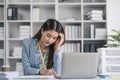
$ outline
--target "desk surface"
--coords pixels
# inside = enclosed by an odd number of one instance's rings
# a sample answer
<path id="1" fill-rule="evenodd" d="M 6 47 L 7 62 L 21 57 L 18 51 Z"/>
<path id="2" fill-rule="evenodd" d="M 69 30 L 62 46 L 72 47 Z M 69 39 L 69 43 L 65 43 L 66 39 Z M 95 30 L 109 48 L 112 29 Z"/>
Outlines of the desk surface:
<path id="1" fill-rule="evenodd" d="M 120 75 L 116 75 L 118 76 L 112 76 L 108 78 L 102 78 L 90 79 L 60 79 L 63 80 L 120 80 Z M 61 80 L 59 79 L 54 78 L 46 79 L 35 79 L 34 77 L 34 80 Z M 19 79 L 12 79 L 14 80 L 33 80 L 33 78 L 31 79 L 30 78 L 26 79 L 22 78 L 17 78 Z"/>
<path id="2" fill-rule="evenodd" d="M 2 79 L 6 80 L 61 80 L 50 76 L 44 76 L 46 75 L 42 76 L 36 75 L 22 76 L 19 76 L 17 72 L 1 72 L 0 74 L 3 76 L 0 76 L 0 80 L 4 80 Z M 120 74 L 118 75 L 111 75 L 109 76 L 105 75 L 107 76 L 103 75 L 99 75 L 97 78 L 93 79 L 60 79 L 63 80 L 120 80 Z M 13 79 L 6 79 L 8 78 L 15 78 Z M 6 75 L 7 75 L 7 76 L 6 77 Z M 47 79 L 45 79 L 45 78 L 46 78 Z"/>

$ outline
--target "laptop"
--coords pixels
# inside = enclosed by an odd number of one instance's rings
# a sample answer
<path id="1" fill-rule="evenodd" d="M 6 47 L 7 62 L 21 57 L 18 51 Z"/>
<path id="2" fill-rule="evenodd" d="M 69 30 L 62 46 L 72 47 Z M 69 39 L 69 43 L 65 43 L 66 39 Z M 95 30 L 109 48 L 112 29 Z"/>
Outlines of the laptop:
<path id="1" fill-rule="evenodd" d="M 98 62 L 99 54 L 97 53 L 63 53 L 61 70 L 61 75 L 57 78 L 68 79 L 82 79 L 80 78 L 85 79 L 83 78 L 88 79 L 96 78 L 97 76 L 97 72 Z"/>

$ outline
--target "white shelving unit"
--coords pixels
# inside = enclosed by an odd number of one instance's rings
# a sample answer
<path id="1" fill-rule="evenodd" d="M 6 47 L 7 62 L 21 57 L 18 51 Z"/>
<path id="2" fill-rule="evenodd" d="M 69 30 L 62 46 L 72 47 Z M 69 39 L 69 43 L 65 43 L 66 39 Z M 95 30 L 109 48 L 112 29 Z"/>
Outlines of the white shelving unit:
<path id="1" fill-rule="evenodd" d="M 16 70 L 16 64 L 17 62 L 21 62 L 21 56 L 16 56 L 16 58 L 13 54 L 14 50 L 14 48 L 18 47 L 18 48 L 22 47 L 22 38 L 19 38 L 20 34 L 20 29 L 21 25 L 28 26 L 30 27 L 30 37 L 33 37 L 37 32 L 45 21 L 49 18 L 54 18 L 60 21 L 64 25 L 66 33 L 66 42 L 64 46 L 62 47 L 64 52 L 66 51 L 77 52 L 96 52 L 96 49 L 102 46 L 106 43 L 106 39 L 92 38 L 90 36 L 90 26 L 91 24 L 94 25 L 94 30 L 97 28 L 103 28 L 107 29 L 106 8 L 106 0 L 6 0 L 6 9 L 5 9 L 7 14 L 8 12 L 8 10 L 7 10 L 9 7 L 13 7 L 17 8 L 18 12 L 18 15 L 16 20 L 8 20 L 6 15 L 6 18 L 6 59 L 6 64 L 10 64 L 11 68 L 12 71 Z M 86 18 L 86 14 L 93 10 L 100 10 L 103 12 L 101 16 L 102 18 L 102 20 L 89 20 Z M 38 17 L 34 19 L 34 11 L 35 9 L 39 9 L 39 13 Z M 94 50 L 88 51 L 88 46 L 91 46 L 89 45 L 93 45 Z M 0 20 L 0 23 L 4 23 L 4 20 Z M 0 6 L 5 1 L 5 0 L 3 0 L 3 2 L 0 2 Z M 19 55 L 21 54 L 19 53 L 15 53 Z M 88 45 L 86 48 L 86 44 Z"/>
<path id="2" fill-rule="evenodd" d="M 4 0 L 0 0 L 0 66 L 2 66 L 4 63 L 4 57 L 5 55 L 4 54 L 5 50 L 4 52 L 5 47 L 4 44 L 5 40 L 4 42 L 5 38 L 5 34 L 4 36 L 5 28 L 4 30 L 5 26 L 5 20 L 4 15 L 5 11 L 4 13 L 5 9 L 5 4 Z M 0 67 L 0 72 L 1 70 L 1 69 Z"/>
<path id="3" fill-rule="evenodd" d="M 120 48 L 101 48 L 99 50 L 98 48 L 98 52 L 101 54 L 101 58 L 102 62 L 101 60 L 102 65 L 101 63 L 102 70 L 102 74 L 111 75 L 119 75 L 120 73 Z"/>

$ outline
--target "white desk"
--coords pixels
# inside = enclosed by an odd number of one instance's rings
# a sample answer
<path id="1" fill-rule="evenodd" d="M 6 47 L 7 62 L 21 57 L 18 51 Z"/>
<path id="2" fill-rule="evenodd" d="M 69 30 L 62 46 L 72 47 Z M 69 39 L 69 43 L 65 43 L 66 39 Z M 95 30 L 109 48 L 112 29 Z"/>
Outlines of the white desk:
<path id="1" fill-rule="evenodd" d="M 15 80 L 99 80 L 97 79 L 12 79 Z"/>
<path id="2" fill-rule="evenodd" d="M 120 80 L 120 79 L 11 79 L 14 80 Z"/>
<path id="3" fill-rule="evenodd" d="M 111 78 L 108 78 L 104 79 L 106 78 L 102 78 L 90 79 L 58 79 L 54 78 L 46 79 L 32 79 L 34 78 L 30 79 L 22 79 L 24 78 L 18 79 L 20 78 L 16 79 L 12 79 L 15 80 L 120 80 L 120 75 L 116 75 L 118 76 L 111 76 Z"/>

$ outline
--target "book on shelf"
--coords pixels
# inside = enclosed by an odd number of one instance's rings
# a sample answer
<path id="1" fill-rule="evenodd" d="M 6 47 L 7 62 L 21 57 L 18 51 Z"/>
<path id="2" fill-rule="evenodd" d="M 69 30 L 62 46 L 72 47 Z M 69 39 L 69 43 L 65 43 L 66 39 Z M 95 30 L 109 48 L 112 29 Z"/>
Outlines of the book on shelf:
<path id="1" fill-rule="evenodd" d="M 90 24 L 90 38 L 94 38 L 95 34 L 95 29 L 94 24 Z"/>
<path id="2" fill-rule="evenodd" d="M 81 30 L 81 26 L 79 24 L 78 31 L 78 38 L 81 38 L 81 33 L 82 35 Z"/>
<path id="3" fill-rule="evenodd" d="M 4 20 L 4 11 L 3 7 L 0 7 L 0 20 Z"/>
<path id="4" fill-rule="evenodd" d="M 4 36 L 4 27 L 0 27 L 0 38 L 2 39 Z"/>
<path id="5" fill-rule="evenodd" d="M 61 47 L 61 51 L 64 52 L 80 52 L 80 43 L 67 43 Z"/>
<path id="6" fill-rule="evenodd" d="M 38 21 L 40 16 L 39 8 L 33 8 L 32 17 L 33 22 L 34 21 Z"/>
<path id="7" fill-rule="evenodd" d="M 67 24 L 65 27 L 65 34 L 66 32 L 65 36 L 66 40 L 68 39 L 68 35 Z"/>
<path id="8" fill-rule="evenodd" d="M 17 20 L 18 18 L 18 8 L 16 7 L 8 7 L 7 12 L 7 19 L 10 20 Z"/>
<path id="9" fill-rule="evenodd" d="M 12 20 L 12 8 L 9 7 L 7 11 L 7 18 L 8 20 Z"/>
<path id="10" fill-rule="evenodd" d="M 95 45 L 96 50 L 95 48 L 96 52 L 97 52 L 97 49 L 103 47 L 103 44 L 99 44 Z"/>
<path id="11" fill-rule="evenodd" d="M 5 26 L 4 25 L 3 23 L 0 23 L 0 28 Z"/>
<path id="12" fill-rule="evenodd" d="M 90 44 L 90 52 L 96 52 L 96 46 L 94 46 L 98 44 Z"/>
<path id="13" fill-rule="evenodd" d="M 101 45 L 103 44 L 84 44 L 84 52 L 97 52 L 97 49 L 103 46 Z"/>
<path id="14" fill-rule="evenodd" d="M 90 38 L 90 26 L 86 27 L 85 25 L 84 30 L 84 38 Z"/>
<path id="15" fill-rule="evenodd" d="M 4 50 L 2 49 L 0 49 L 0 57 L 3 57 Z"/>
<path id="16" fill-rule="evenodd" d="M 68 34 L 67 38 L 70 39 L 71 39 L 71 26 L 68 25 L 67 27 L 68 31 L 69 32 L 65 34 Z"/>
<path id="17" fill-rule="evenodd" d="M 88 44 L 84 44 L 84 52 L 90 52 L 90 45 Z"/>

